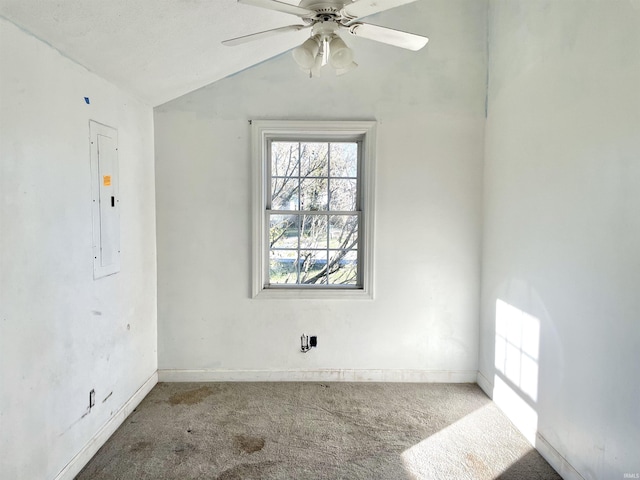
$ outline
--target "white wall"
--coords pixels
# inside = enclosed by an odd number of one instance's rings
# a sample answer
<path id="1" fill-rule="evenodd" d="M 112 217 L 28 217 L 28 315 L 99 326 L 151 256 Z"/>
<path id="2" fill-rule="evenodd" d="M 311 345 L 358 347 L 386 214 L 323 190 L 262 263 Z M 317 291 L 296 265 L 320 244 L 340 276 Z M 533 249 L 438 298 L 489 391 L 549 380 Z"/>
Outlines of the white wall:
<path id="1" fill-rule="evenodd" d="M 0 479 L 53 479 L 157 370 L 157 353 L 154 183 L 152 110 L 8 22 L 0 18 L 0 232 Z M 116 127 L 119 134 L 122 269 L 119 274 L 93 281 L 91 198 L 89 144 L 89 118 Z M 90 389 L 96 391 L 96 407 L 86 416 Z"/>
<path id="2" fill-rule="evenodd" d="M 567 478 L 612 479 L 640 471 L 640 384 L 638 373 L 640 362 L 640 295 L 640 73 L 640 4 L 636 1 L 535 1 L 491 0 L 489 14 L 489 93 L 485 166 L 485 205 L 480 380 L 516 423 L 534 436 L 537 445 Z M 512 346 L 505 349 L 500 337 L 506 333 Z M 565 457 L 572 469 L 557 454 Z"/>
<path id="3" fill-rule="evenodd" d="M 155 110 L 159 315 L 159 365 L 167 378 L 466 379 L 476 368 L 483 150 L 486 158 L 479 382 L 567 478 L 617 478 L 640 471 L 636 453 L 640 440 L 640 385 L 636 372 L 640 359 L 639 297 L 640 185 L 640 6 L 637 1 L 537 1 L 491 0 L 489 12 L 489 112 L 485 131 L 484 113 L 486 62 L 485 1 L 441 1 L 416 3 L 373 18 L 372 22 L 427 34 L 432 40 L 424 51 L 412 53 L 347 37 L 362 67 L 346 76 L 305 80 L 287 54 L 162 106 Z M 54 478 L 156 370 L 156 284 L 154 230 L 153 129 L 150 109 L 0 18 L 0 187 L 0 478 Z M 250 299 L 250 152 L 249 118 L 376 119 L 379 123 L 375 301 L 267 301 Z M 119 130 L 122 210 L 122 272 L 98 281 L 92 279 L 88 119 L 115 126 Z M 319 335 L 319 348 L 304 356 L 296 351 L 301 332 Z M 89 389 L 97 391 L 97 407 L 85 417 Z"/>
<path id="4" fill-rule="evenodd" d="M 485 3 L 474 0 L 442 1 L 414 3 L 371 19 L 375 23 L 432 36 L 426 49 L 415 53 L 348 36 L 346 40 L 354 49 L 359 68 L 346 76 L 307 79 L 288 53 L 155 109 L 157 218 L 158 224 L 159 365 L 161 378 L 296 379 L 342 378 L 471 380 L 478 364 L 479 252 L 486 61 Z M 250 298 L 250 118 L 304 119 L 374 119 L 378 121 L 375 301 L 258 300 Z M 319 347 L 305 356 L 298 351 L 301 333 L 318 335 Z M 186 376 L 184 370 L 201 370 Z"/>

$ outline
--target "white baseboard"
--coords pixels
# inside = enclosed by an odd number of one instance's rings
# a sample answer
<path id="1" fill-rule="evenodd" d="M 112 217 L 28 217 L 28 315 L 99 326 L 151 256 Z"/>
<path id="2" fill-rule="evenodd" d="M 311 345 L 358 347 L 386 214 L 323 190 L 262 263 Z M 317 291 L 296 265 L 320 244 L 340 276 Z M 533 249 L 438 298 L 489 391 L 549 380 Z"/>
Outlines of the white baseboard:
<path id="1" fill-rule="evenodd" d="M 194 370 L 162 369 L 158 372 L 160 382 L 260 382 L 265 381 L 285 382 L 289 381 L 308 382 L 318 381 L 325 382 L 396 382 L 419 383 L 475 383 L 477 378 L 477 371 L 450 371 L 366 369 L 368 370 L 348 369 L 290 370 Z"/>
<path id="2" fill-rule="evenodd" d="M 545 439 L 539 432 L 536 435 L 536 443 L 535 448 L 548 463 L 561 475 L 564 480 L 585 480 L 583 476 Z"/>
<path id="3" fill-rule="evenodd" d="M 62 470 L 53 480 L 72 480 L 82 469 L 104 444 L 129 415 L 140 403 L 151 390 L 158 383 L 158 374 L 156 370 L 132 396 L 98 431 L 87 443 L 82 449 Z"/>
<path id="4" fill-rule="evenodd" d="M 481 389 L 486 393 L 489 398 L 493 399 L 493 387 L 494 389 L 493 383 L 489 380 L 478 370 L 476 382 Z"/>

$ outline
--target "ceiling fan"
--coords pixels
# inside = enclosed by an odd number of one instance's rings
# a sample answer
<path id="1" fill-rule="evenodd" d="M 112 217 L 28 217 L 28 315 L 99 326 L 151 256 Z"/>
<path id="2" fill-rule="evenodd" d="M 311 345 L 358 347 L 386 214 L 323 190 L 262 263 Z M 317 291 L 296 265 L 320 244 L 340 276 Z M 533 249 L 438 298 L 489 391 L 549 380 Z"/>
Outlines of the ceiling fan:
<path id="1" fill-rule="evenodd" d="M 329 64 L 334 68 L 337 75 L 343 74 L 358 66 L 353 60 L 353 53 L 337 33 L 342 30 L 355 36 L 415 51 L 424 47 L 428 41 L 426 37 L 402 31 L 360 22 L 361 18 L 415 1 L 411 0 L 302 0 L 299 6 L 293 5 L 276 0 L 237 0 L 241 3 L 299 16 L 304 23 L 276 28 L 223 41 L 223 45 L 234 46 L 261 39 L 284 32 L 297 31 L 311 28 L 311 37 L 292 51 L 294 59 L 303 70 L 308 71 L 311 77 L 318 76 L 323 65 Z"/>

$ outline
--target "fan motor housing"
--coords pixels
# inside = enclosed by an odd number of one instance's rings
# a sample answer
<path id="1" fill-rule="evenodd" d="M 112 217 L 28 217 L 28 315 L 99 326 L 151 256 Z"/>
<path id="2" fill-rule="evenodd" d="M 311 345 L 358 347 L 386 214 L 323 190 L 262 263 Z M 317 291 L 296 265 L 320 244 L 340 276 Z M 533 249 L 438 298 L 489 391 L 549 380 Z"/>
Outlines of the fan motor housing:
<path id="1" fill-rule="evenodd" d="M 332 21 L 339 20 L 339 16 L 338 12 L 343 8 L 345 2 L 340 0 L 334 1 L 330 1 L 306 0 L 302 0 L 299 6 L 317 12 L 315 19 L 321 21 Z"/>

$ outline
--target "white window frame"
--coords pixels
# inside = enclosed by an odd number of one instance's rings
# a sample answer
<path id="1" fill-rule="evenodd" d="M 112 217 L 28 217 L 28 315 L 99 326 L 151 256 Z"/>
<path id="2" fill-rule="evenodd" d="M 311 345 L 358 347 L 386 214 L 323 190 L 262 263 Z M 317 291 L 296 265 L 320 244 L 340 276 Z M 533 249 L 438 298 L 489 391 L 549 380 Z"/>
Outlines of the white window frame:
<path id="1" fill-rule="evenodd" d="M 374 282 L 374 222 L 376 121 L 305 121 L 255 120 L 251 123 L 252 134 L 253 222 L 252 298 L 333 299 L 372 299 Z M 297 285 L 285 286 L 280 285 L 276 288 L 266 287 L 269 272 L 268 237 L 266 215 L 269 171 L 268 145 L 270 140 L 285 139 L 289 140 L 298 138 L 302 141 L 314 140 L 333 141 L 358 139 L 361 143 L 360 162 L 360 197 L 361 217 L 359 222 L 360 252 L 358 268 L 362 270 L 362 286 L 357 288 L 351 287 L 301 286 Z"/>

